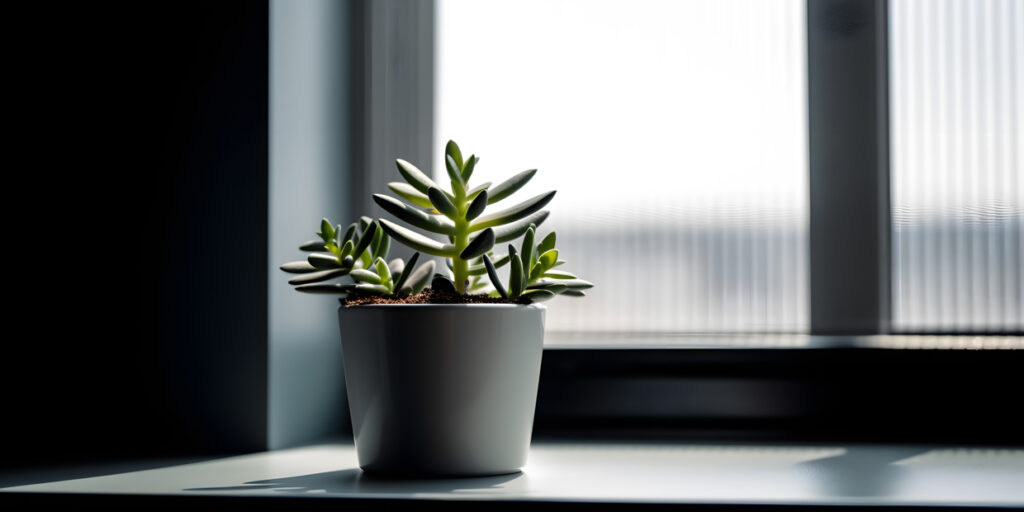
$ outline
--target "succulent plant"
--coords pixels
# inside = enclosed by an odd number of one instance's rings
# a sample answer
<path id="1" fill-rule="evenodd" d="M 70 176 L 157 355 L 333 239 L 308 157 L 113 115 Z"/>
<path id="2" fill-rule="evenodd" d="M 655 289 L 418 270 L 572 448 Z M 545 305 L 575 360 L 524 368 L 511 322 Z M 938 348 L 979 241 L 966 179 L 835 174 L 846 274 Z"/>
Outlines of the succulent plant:
<path id="1" fill-rule="evenodd" d="M 472 279 L 471 267 L 479 267 L 476 276 L 481 276 L 486 272 L 480 259 L 498 243 L 510 242 L 524 235 L 531 225 L 540 225 L 550 213 L 541 209 L 555 196 L 555 191 L 545 192 L 507 209 L 485 214 L 486 207 L 505 199 L 523 187 L 536 173 L 535 169 L 524 171 L 493 187 L 488 181 L 471 188 L 470 181 L 479 159 L 475 154 L 463 159 L 461 150 L 454 141 L 448 141 L 445 153 L 445 164 L 451 188 L 445 191 L 428 176 L 411 163 L 401 159 L 396 160 L 398 170 L 405 182 L 390 182 L 388 188 L 407 202 L 382 194 L 374 194 L 373 199 L 381 208 L 411 226 L 448 237 L 448 243 L 442 243 L 401 225 L 385 219 L 378 220 L 384 231 L 397 241 L 415 250 L 449 259 L 455 290 L 461 294 L 484 286 L 479 277 Z"/>
<path id="2" fill-rule="evenodd" d="M 419 252 L 415 253 L 407 264 L 400 257 L 387 261 L 391 238 L 380 228 L 378 221 L 363 216 L 358 222 L 353 223 L 343 230 L 343 225 L 334 226 L 327 218 L 322 220 L 318 240 L 312 240 L 301 245 L 299 249 L 310 253 L 306 260 L 287 263 L 279 267 L 286 272 L 302 274 L 288 281 L 295 286 L 297 291 L 312 293 L 376 295 L 405 295 L 419 293 L 428 283 L 434 270 L 435 262 L 431 260 L 416 268 Z M 353 282 L 343 283 L 323 283 L 327 281 L 350 276 Z"/>
<path id="3" fill-rule="evenodd" d="M 572 273 L 553 269 L 566 261 L 558 259 L 559 251 L 555 248 L 556 234 L 552 232 L 545 236 L 540 243 L 535 245 L 536 226 L 530 225 L 524 235 L 521 251 L 517 251 L 514 245 L 509 244 L 508 249 L 509 253 L 496 264 L 487 253 L 482 256 L 483 265 L 496 294 L 510 301 L 518 301 L 527 300 L 533 302 L 545 301 L 558 295 L 580 297 L 585 296 L 584 290 L 594 287 L 592 283 L 578 278 Z M 496 268 L 506 263 L 510 264 L 508 283 L 507 287 L 502 284 Z"/>

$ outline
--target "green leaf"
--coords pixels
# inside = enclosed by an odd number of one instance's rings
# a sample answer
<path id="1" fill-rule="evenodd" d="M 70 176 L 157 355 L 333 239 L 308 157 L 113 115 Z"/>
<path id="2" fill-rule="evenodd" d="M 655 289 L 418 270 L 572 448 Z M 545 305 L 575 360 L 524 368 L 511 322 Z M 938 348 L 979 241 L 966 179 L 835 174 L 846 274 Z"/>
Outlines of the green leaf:
<path id="1" fill-rule="evenodd" d="M 392 237 L 397 241 L 415 250 L 438 256 L 452 257 L 457 254 L 454 244 L 443 244 L 385 219 L 380 219 L 380 226 Z"/>
<path id="2" fill-rule="evenodd" d="M 433 206 L 427 196 L 406 183 L 396 182 L 388 182 L 388 187 L 394 192 L 411 203 L 421 207 L 433 209 Z"/>
<path id="3" fill-rule="evenodd" d="M 531 169 L 517 174 L 509 179 L 490 189 L 489 205 L 495 203 L 511 195 L 523 187 L 536 173 L 537 169 Z"/>
<path id="4" fill-rule="evenodd" d="M 468 184 L 479 158 L 472 154 L 463 166 L 462 174 L 461 175 L 463 183 Z"/>
<path id="5" fill-rule="evenodd" d="M 352 256 L 355 248 L 355 243 L 351 240 L 346 241 L 340 252 L 340 257 L 344 259 L 344 258 Z"/>
<path id="6" fill-rule="evenodd" d="M 577 279 L 577 276 L 571 273 L 562 271 L 548 271 L 543 274 L 543 277 L 547 278 L 560 279 Z"/>
<path id="7" fill-rule="evenodd" d="M 583 290 L 593 288 L 594 284 L 584 280 L 580 279 L 572 279 L 568 280 L 561 280 L 556 284 L 562 284 L 566 285 L 569 289 L 576 290 Z"/>
<path id="8" fill-rule="evenodd" d="M 389 270 L 393 276 L 400 275 L 403 271 L 405 267 L 405 261 L 401 258 L 394 258 L 388 262 L 388 266 Z"/>
<path id="9" fill-rule="evenodd" d="M 382 277 L 372 271 L 364 269 L 351 270 L 350 274 L 352 278 L 358 281 L 374 284 L 382 284 Z"/>
<path id="10" fill-rule="evenodd" d="M 475 276 L 483 275 L 486 273 L 486 269 L 484 265 L 481 264 L 468 267 L 468 275 Z M 509 262 L 509 255 L 505 255 L 500 258 L 496 260 L 492 260 L 495 267 L 499 268 L 503 266 Z"/>
<path id="11" fill-rule="evenodd" d="M 393 287 L 396 292 L 401 292 L 402 289 L 409 277 L 412 273 L 419 258 L 420 252 L 415 252 L 408 263 L 404 264 L 404 268 L 397 272 L 399 273 L 399 277 L 396 279 Z M 392 273 L 396 272 L 396 268 L 392 268 Z M 401 261 L 399 258 L 397 261 Z"/>
<path id="12" fill-rule="evenodd" d="M 320 240 L 312 240 L 304 243 L 298 248 L 305 252 L 325 251 L 325 245 L 324 241 Z"/>
<path id="13" fill-rule="evenodd" d="M 586 293 L 582 291 L 576 290 L 568 289 L 560 293 L 560 295 L 575 297 L 585 297 Z"/>
<path id="14" fill-rule="evenodd" d="M 493 248 L 495 241 L 494 229 L 488 228 L 475 237 L 460 254 L 460 258 L 467 260 L 484 254 Z"/>
<path id="15" fill-rule="evenodd" d="M 378 223 L 372 220 L 363 228 L 363 232 L 360 236 L 359 241 L 356 245 L 352 253 L 355 258 L 362 258 L 363 253 L 373 242 L 378 230 Z"/>
<path id="16" fill-rule="evenodd" d="M 388 256 L 390 245 L 390 237 L 381 230 L 377 230 L 382 234 L 378 243 L 377 243 L 373 252 L 373 256 L 385 259 L 385 261 Z"/>
<path id="17" fill-rule="evenodd" d="M 367 216 L 361 216 L 359 220 L 359 232 L 364 232 L 367 228 L 373 221 L 373 219 Z"/>
<path id="18" fill-rule="evenodd" d="M 550 232 L 542 241 L 538 246 L 538 254 L 542 254 L 546 252 L 555 248 L 556 240 L 556 232 Z"/>
<path id="19" fill-rule="evenodd" d="M 347 228 L 341 241 L 342 246 L 347 242 L 352 240 L 356 233 L 358 227 L 358 223 L 352 223 Z"/>
<path id="20" fill-rule="evenodd" d="M 549 215 L 549 211 L 543 210 L 533 214 L 522 220 L 503 226 L 495 227 L 496 243 L 501 243 L 513 241 L 524 234 L 530 225 L 539 225 L 544 222 Z"/>
<path id="21" fill-rule="evenodd" d="M 508 299 L 508 293 L 503 286 L 497 273 L 496 267 L 490 259 L 485 253 L 483 256 L 484 265 L 489 278 L 492 285 L 503 299 Z"/>
<path id="22" fill-rule="evenodd" d="M 286 263 L 278 267 L 282 270 L 289 273 L 307 273 L 316 271 L 318 269 L 313 266 L 307 261 L 296 261 L 292 262 Z"/>
<path id="23" fill-rule="evenodd" d="M 454 294 L 458 293 L 454 283 L 451 279 L 444 275 L 435 273 L 431 281 L 431 288 L 436 291 Z"/>
<path id="24" fill-rule="evenodd" d="M 446 169 L 452 186 L 452 190 L 456 192 L 456 196 L 463 195 L 465 194 L 465 183 L 462 178 L 461 171 L 458 165 L 450 155 L 446 159 Z"/>
<path id="25" fill-rule="evenodd" d="M 338 268 L 340 264 L 336 256 L 328 253 L 313 253 L 308 256 L 307 260 L 310 265 L 318 269 Z"/>
<path id="26" fill-rule="evenodd" d="M 483 190 L 473 199 L 468 208 L 465 217 L 466 220 L 472 220 L 479 216 L 483 212 L 487 205 L 487 198 L 488 194 L 486 190 Z"/>
<path id="27" fill-rule="evenodd" d="M 535 234 L 535 226 L 531 224 L 525 232 L 520 252 L 523 265 L 524 276 L 528 280 L 532 272 L 534 257 L 533 251 L 535 250 L 534 244 Z"/>
<path id="28" fill-rule="evenodd" d="M 452 158 L 458 169 L 461 170 L 464 164 L 463 161 L 463 157 L 461 151 L 459 147 L 453 140 L 449 140 L 446 146 L 445 154 L 447 159 L 448 157 Z"/>
<path id="29" fill-rule="evenodd" d="M 354 264 L 354 260 L 352 256 L 353 255 L 347 255 L 343 257 L 342 266 L 347 268 L 351 268 Z M 350 240 L 347 244 L 351 242 Z"/>
<path id="30" fill-rule="evenodd" d="M 513 245 L 509 245 L 510 268 L 509 279 L 509 298 L 515 300 L 519 298 L 523 290 L 523 267 L 522 262 Z"/>
<path id="31" fill-rule="evenodd" d="M 287 281 L 290 285 L 301 285 L 324 281 L 346 275 L 349 273 L 349 269 L 329 269 L 305 274 Z"/>
<path id="32" fill-rule="evenodd" d="M 553 266 L 553 267 L 557 267 L 565 264 L 567 262 L 564 260 L 557 260 Z"/>
<path id="33" fill-rule="evenodd" d="M 428 190 L 428 196 L 431 202 L 439 212 L 452 219 L 457 218 L 459 214 L 457 209 L 449 197 L 440 189 L 436 187 L 433 187 Z"/>
<path id="34" fill-rule="evenodd" d="M 536 267 L 531 272 L 531 280 L 535 280 L 551 268 L 557 260 L 558 253 L 558 249 L 552 249 L 541 254 L 538 258 Z"/>
<path id="35" fill-rule="evenodd" d="M 312 284 L 295 287 L 296 291 L 307 293 L 320 294 L 344 294 L 351 293 L 355 288 L 355 284 L 343 284 L 335 283 L 333 284 Z"/>
<path id="36" fill-rule="evenodd" d="M 449 219 L 441 216 L 428 214 L 422 211 L 407 205 L 389 196 L 381 194 L 373 194 L 373 199 L 380 207 L 397 218 L 415 227 L 436 233 L 452 235 L 456 233 L 455 226 Z"/>
<path id="37" fill-rule="evenodd" d="M 337 257 L 342 257 L 342 253 L 341 248 L 339 248 L 333 240 L 325 245 L 326 250 L 333 254 Z"/>
<path id="38" fill-rule="evenodd" d="M 334 227 L 328 219 L 323 218 L 321 222 L 320 233 L 317 234 L 324 240 L 325 244 L 326 243 L 334 239 L 336 234 Z"/>
<path id="39" fill-rule="evenodd" d="M 355 285 L 355 291 L 366 294 L 379 295 L 385 295 L 390 294 L 391 290 L 386 286 L 381 284 L 363 283 Z"/>
<path id="40" fill-rule="evenodd" d="M 470 227 L 470 231 L 474 231 L 491 227 L 508 224 L 512 222 L 526 217 L 544 207 L 554 196 L 557 191 L 550 191 L 546 193 L 538 195 L 511 208 L 483 216 L 478 219 Z"/>
<path id="41" fill-rule="evenodd" d="M 522 294 L 521 298 L 530 300 L 532 302 L 543 302 L 549 300 L 555 296 L 556 294 L 550 291 L 542 289 L 536 289 L 532 290 L 528 290 Z"/>
<path id="42" fill-rule="evenodd" d="M 553 293 L 558 294 L 564 291 L 569 289 L 569 286 L 563 283 L 556 282 L 552 281 L 544 281 L 536 283 L 530 284 L 527 288 L 528 290 L 539 289 L 547 290 Z"/>
<path id="43" fill-rule="evenodd" d="M 492 182 L 485 182 L 469 190 L 466 195 L 467 200 L 473 200 L 481 192 L 488 189 Z"/>
<path id="44" fill-rule="evenodd" d="M 409 294 L 418 294 L 425 288 L 434 272 L 436 263 L 433 259 L 425 263 L 415 270 L 408 278 L 400 293 Z"/>
<path id="45" fill-rule="evenodd" d="M 386 261 L 383 258 L 379 257 L 374 261 L 374 265 L 377 274 L 380 278 L 381 282 L 386 285 L 391 282 L 392 276 L 390 269 Z"/>
<path id="46" fill-rule="evenodd" d="M 414 165 L 402 159 L 396 159 L 396 164 L 401 175 L 408 183 L 418 191 L 425 194 L 432 187 L 437 187 L 436 183 Z"/>

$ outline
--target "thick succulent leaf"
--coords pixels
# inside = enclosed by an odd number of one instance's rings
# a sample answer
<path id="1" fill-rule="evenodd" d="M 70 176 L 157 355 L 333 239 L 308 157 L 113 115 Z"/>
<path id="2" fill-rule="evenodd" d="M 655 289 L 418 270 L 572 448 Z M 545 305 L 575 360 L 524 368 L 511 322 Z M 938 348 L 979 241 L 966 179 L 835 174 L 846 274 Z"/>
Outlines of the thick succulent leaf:
<path id="1" fill-rule="evenodd" d="M 390 271 L 393 276 L 397 276 L 403 272 L 405 267 L 405 261 L 401 258 L 395 258 L 388 262 L 388 267 Z"/>
<path id="2" fill-rule="evenodd" d="M 411 203 L 421 207 L 433 209 L 433 206 L 425 193 L 420 193 L 417 189 L 406 183 L 396 182 L 388 182 L 388 187 L 394 192 Z"/>
<path id="3" fill-rule="evenodd" d="M 355 247 L 353 240 L 347 240 L 341 250 L 340 255 L 343 259 L 352 255 L 353 255 Z"/>
<path id="4" fill-rule="evenodd" d="M 542 210 L 531 215 L 526 218 L 516 222 L 495 228 L 496 243 L 500 243 L 509 242 L 518 238 L 524 234 L 531 224 L 535 225 L 539 225 L 545 221 L 550 212 L 546 210 Z"/>
<path id="5" fill-rule="evenodd" d="M 355 291 L 365 294 L 382 295 L 390 294 L 391 290 L 386 286 L 381 284 L 360 283 L 355 286 Z"/>
<path id="6" fill-rule="evenodd" d="M 554 196 L 557 191 L 551 191 L 538 195 L 511 208 L 483 216 L 478 219 L 470 227 L 470 231 L 475 231 L 489 227 L 501 226 L 524 218 L 544 207 Z"/>
<path id="7" fill-rule="evenodd" d="M 377 252 L 378 250 L 383 236 L 387 236 L 382 229 L 375 229 L 374 231 L 372 240 L 368 248 L 370 253 L 371 257 L 377 256 Z"/>
<path id="8" fill-rule="evenodd" d="M 385 259 L 386 260 L 388 256 L 390 248 L 390 237 L 382 230 L 377 230 L 381 233 L 381 237 L 375 248 L 373 252 L 373 256 Z"/>
<path id="9" fill-rule="evenodd" d="M 361 216 L 359 220 L 359 232 L 364 232 L 373 221 L 373 219 L 367 216 Z"/>
<path id="10" fill-rule="evenodd" d="M 418 294 L 424 289 L 429 282 L 434 272 L 436 264 L 434 260 L 430 260 L 425 263 L 415 270 L 408 278 L 400 291 L 402 294 Z"/>
<path id="11" fill-rule="evenodd" d="M 392 277 L 389 266 L 383 258 L 379 257 L 374 261 L 374 266 L 376 270 L 376 274 L 380 277 L 381 282 L 385 284 L 389 283 L 391 281 Z"/>
<path id="12" fill-rule="evenodd" d="M 558 284 L 562 284 L 566 285 L 569 289 L 576 290 L 583 290 L 593 288 L 594 284 L 584 280 L 580 279 L 570 279 L 568 280 L 561 280 L 557 281 Z"/>
<path id="13" fill-rule="evenodd" d="M 472 200 L 481 192 L 488 189 L 492 182 L 485 182 L 481 184 L 474 187 L 467 192 L 466 196 L 468 200 Z"/>
<path id="14" fill-rule="evenodd" d="M 556 240 L 556 232 L 550 232 L 541 242 L 538 246 L 538 254 L 542 254 L 546 252 L 555 248 Z"/>
<path id="15" fill-rule="evenodd" d="M 532 169 L 520 173 L 497 185 L 490 190 L 489 204 L 495 203 L 511 195 L 523 187 L 536 173 L 537 169 Z"/>
<path id="16" fill-rule="evenodd" d="M 456 255 L 456 247 L 452 244 L 443 244 L 385 219 L 379 221 L 382 228 L 393 238 L 397 241 L 415 250 L 429 254 L 439 256 L 452 257 Z"/>
<path id="17" fill-rule="evenodd" d="M 325 243 L 335 238 L 336 232 L 333 226 L 329 220 L 324 217 L 321 221 L 320 233 L 317 234 L 323 239 Z"/>
<path id="18" fill-rule="evenodd" d="M 523 266 L 520 258 L 513 245 L 509 245 L 510 268 L 508 288 L 509 298 L 513 300 L 518 299 L 524 288 L 523 283 L 524 279 L 523 274 Z"/>
<path id="19" fill-rule="evenodd" d="M 457 195 L 466 193 L 465 184 L 462 178 L 460 166 L 451 156 L 446 156 L 446 169 L 454 192 L 455 190 Z"/>
<path id="20" fill-rule="evenodd" d="M 280 269 L 289 273 L 307 273 L 319 270 L 307 261 L 295 261 L 281 265 Z"/>
<path id="21" fill-rule="evenodd" d="M 378 223 L 371 220 L 364 229 L 356 246 L 352 253 L 356 257 L 361 257 L 366 249 L 374 242 L 374 238 L 378 229 Z"/>
<path id="22" fill-rule="evenodd" d="M 300 245 L 299 249 L 306 252 L 325 251 L 325 245 L 324 241 L 320 240 L 310 240 Z"/>
<path id="23" fill-rule="evenodd" d="M 402 159 L 396 159 L 396 164 L 400 173 L 405 180 L 418 191 L 424 194 L 432 187 L 437 187 L 436 183 L 414 165 Z"/>
<path id="24" fill-rule="evenodd" d="M 508 300 L 508 293 L 503 286 L 497 273 L 496 267 L 488 256 L 484 253 L 483 257 L 484 265 L 489 278 L 492 285 L 501 297 Z"/>
<path id="25" fill-rule="evenodd" d="M 527 286 L 527 290 L 541 289 L 550 291 L 553 293 L 558 294 L 571 288 L 563 282 L 547 281 L 542 281 L 540 282 L 534 283 Z"/>
<path id="26" fill-rule="evenodd" d="M 530 300 L 532 302 L 541 302 L 549 300 L 555 296 L 556 294 L 548 290 L 540 289 L 536 289 L 532 290 L 528 290 L 522 294 L 521 298 Z"/>
<path id="27" fill-rule="evenodd" d="M 358 227 L 358 223 L 351 223 L 347 228 L 340 242 L 342 246 L 348 241 L 352 240 L 355 236 L 357 232 Z"/>
<path id="28" fill-rule="evenodd" d="M 335 255 L 327 253 L 313 253 L 308 256 L 307 260 L 310 265 L 318 269 L 322 269 L 337 268 L 342 266 Z"/>
<path id="29" fill-rule="evenodd" d="M 578 277 L 571 273 L 563 271 L 548 271 L 543 274 L 543 277 L 547 278 L 558 279 L 578 279 Z"/>
<path id="30" fill-rule="evenodd" d="M 407 205 L 389 196 L 381 194 L 374 194 L 373 199 L 381 208 L 390 213 L 399 219 L 413 226 L 432 232 L 442 234 L 456 234 L 455 225 L 447 218 L 437 215 L 432 215 Z"/>
<path id="31" fill-rule="evenodd" d="M 544 273 L 553 267 L 554 263 L 557 261 L 558 251 L 557 249 L 552 249 L 545 252 L 538 257 L 537 264 L 531 273 L 531 280 L 539 278 Z"/>
<path id="32" fill-rule="evenodd" d="M 288 281 L 289 284 L 294 285 L 301 285 L 324 281 L 347 275 L 349 273 L 349 269 L 330 269 L 304 274 Z"/>
<path id="33" fill-rule="evenodd" d="M 465 216 L 466 220 L 472 220 L 476 218 L 481 214 L 482 214 L 487 205 L 487 198 L 488 192 L 486 190 L 482 191 L 473 199 L 468 208 Z"/>
<path id="34" fill-rule="evenodd" d="M 494 229 L 488 228 L 475 237 L 460 254 L 460 258 L 467 260 L 484 254 L 492 249 L 495 243 Z"/>
<path id="35" fill-rule="evenodd" d="M 295 290 L 300 292 L 318 294 L 346 294 L 350 293 L 354 290 L 356 285 L 350 283 L 346 284 L 336 284 L 310 284 L 296 287 Z"/>
<path id="36" fill-rule="evenodd" d="M 381 284 L 382 282 L 381 276 L 372 271 L 364 269 L 355 269 L 357 270 L 352 270 L 350 274 L 352 278 L 358 281 L 374 284 Z"/>
<path id="37" fill-rule="evenodd" d="M 452 200 L 440 189 L 436 187 L 433 187 L 428 190 L 428 195 L 433 205 L 439 212 L 452 219 L 458 218 L 458 212 Z"/>
<path id="38" fill-rule="evenodd" d="M 352 267 L 354 263 L 354 259 L 351 255 L 347 255 L 343 257 L 342 265 L 343 267 L 350 268 Z"/>
<path id="39" fill-rule="evenodd" d="M 472 154 L 465 162 L 463 166 L 462 174 L 461 175 L 463 183 L 468 184 L 472 175 L 479 158 Z"/>
<path id="40" fill-rule="evenodd" d="M 568 289 L 564 291 L 559 295 L 574 297 L 585 297 L 586 293 L 582 291 L 576 290 Z"/>
<path id="41" fill-rule="evenodd" d="M 431 281 L 431 288 L 436 291 L 451 293 L 457 293 L 456 287 L 451 279 L 441 274 L 434 274 L 434 275 Z"/>
<path id="42" fill-rule="evenodd" d="M 479 265 L 473 265 L 468 268 L 468 275 L 473 276 L 478 276 L 486 274 L 486 270 L 485 265 L 481 264 Z M 491 260 L 496 268 L 500 268 L 509 262 L 509 255 L 505 255 L 500 258 L 496 260 Z"/>
<path id="43" fill-rule="evenodd" d="M 526 231 L 524 235 L 520 253 L 523 264 L 523 270 L 526 278 L 528 279 L 532 272 L 533 264 L 535 256 L 532 252 L 535 250 L 534 243 L 536 226 L 531 224 Z"/>
<path id="44" fill-rule="evenodd" d="M 456 168 L 461 170 L 464 164 L 463 158 L 460 147 L 452 140 L 449 140 L 446 145 L 446 149 L 445 152 L 446 158 L 452 158 L 457 167 Z"/>
<path id="45" fill-rule="evenodd" d="M 393 288 L 395 290 L 400 292 L 408 279 L 412 273 L 419 258 L 420 252 L 415 252 L 406 265 L 400 258 L 397 258 L 391 262 L 391 272 L 398 275 Z M 397 268 L 398 266 L 396 262 L 401 263 L 401 268 Z"/>

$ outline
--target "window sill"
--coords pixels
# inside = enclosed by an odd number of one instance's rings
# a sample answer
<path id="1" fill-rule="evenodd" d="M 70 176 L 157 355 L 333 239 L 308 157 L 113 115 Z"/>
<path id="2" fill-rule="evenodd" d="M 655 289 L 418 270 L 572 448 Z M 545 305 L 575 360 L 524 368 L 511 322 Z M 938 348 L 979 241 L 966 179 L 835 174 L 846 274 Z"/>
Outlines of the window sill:
<path id="1" fill-rule="evenodd" d="M 547 503 L 674 504 L 709 506 L 773 506 L 784 505 L 912 507 L 1023 507 L 1024 499 L 1024 450 L 1000 448 L 976 449 L 914 445 L 703 444 L 599 442 L 535 442 L 527 465 L 522 473 L 480 478 L 417 480 L 382 480 L 364 476 L 357 466 L 354 448 L 349 443 L 329 444 L 246 455 L 103 476 L 12 487 L 0 490 L 0 498 L 45 502 L 184 506 L 194 503 L 212 503 L 222 507 L 259 505 L 288 507 L 323 506 L 326 502 L 307 498 L 335 498 L 365 505 L 376 500 L 395 500 L 393 504 L 443 501 L 450 505 Z"/>

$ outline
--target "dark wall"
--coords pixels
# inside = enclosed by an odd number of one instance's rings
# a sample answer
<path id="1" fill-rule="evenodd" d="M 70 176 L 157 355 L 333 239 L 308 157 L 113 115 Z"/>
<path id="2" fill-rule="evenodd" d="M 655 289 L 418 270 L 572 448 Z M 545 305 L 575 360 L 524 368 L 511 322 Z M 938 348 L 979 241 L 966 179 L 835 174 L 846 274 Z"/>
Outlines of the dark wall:
<path id="1" fill-rule="evenodd" d="M 9 35 L 8 86 L 12 86 L 7 122 L 16 132 L 5 144 L 9 151 L 4 173 L 5 262 L 12 279 L 5 288 L 7 329 L 2 367 L 4 464 L 142 455 L 219 453 L 260 450 L 266 443 L 267 103 L 268 2 L 164 2 L 95 7 L 77 4 L 37 6 L 6 16 L 17 32 Z"/>

